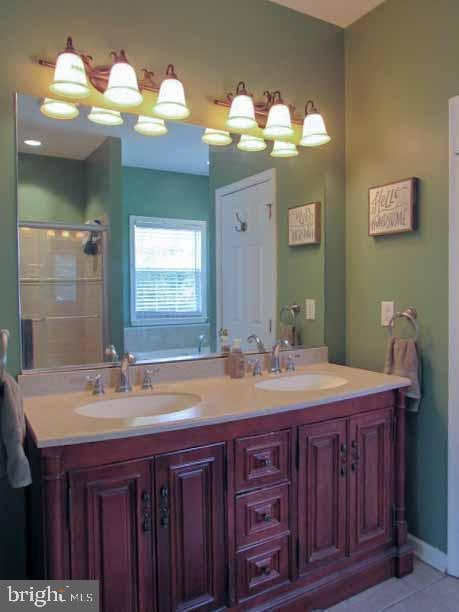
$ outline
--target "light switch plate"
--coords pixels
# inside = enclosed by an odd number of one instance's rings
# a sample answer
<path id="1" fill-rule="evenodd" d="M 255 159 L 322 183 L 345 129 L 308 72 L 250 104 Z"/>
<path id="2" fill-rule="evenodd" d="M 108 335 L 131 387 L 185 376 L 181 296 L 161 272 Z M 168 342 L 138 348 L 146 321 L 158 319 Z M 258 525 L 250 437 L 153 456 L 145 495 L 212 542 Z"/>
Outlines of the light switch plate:
<path id="1" fill-rule="evenodd" d="M 393 301 L 382 301 L 381 304 L 381 326 L 388 327 L 395 312 L 395 305 Z"/>
<path id="2" fill-rule="evenodd" d="M 316 316 L 315 315 L 316 300 L 314 299 L 306 299 L 305 302 L 305 312 L 306 320 L 315 320 Z"/>

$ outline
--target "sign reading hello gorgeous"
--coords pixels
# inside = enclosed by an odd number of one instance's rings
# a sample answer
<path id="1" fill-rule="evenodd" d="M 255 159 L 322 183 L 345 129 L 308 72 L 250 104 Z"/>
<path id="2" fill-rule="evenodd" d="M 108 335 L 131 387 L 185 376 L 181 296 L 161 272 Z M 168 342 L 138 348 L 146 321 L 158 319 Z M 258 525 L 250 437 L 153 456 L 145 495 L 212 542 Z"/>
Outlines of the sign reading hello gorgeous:
<path id="1" fill-rule="evenodd" d="M 374 236 L 407 232 L 415 229 L 415 217 L 414 213 L 415 205 L 417 179 L 413 178 L 403 180 L 371 188 L 369 190 L 369 235 Z"/>

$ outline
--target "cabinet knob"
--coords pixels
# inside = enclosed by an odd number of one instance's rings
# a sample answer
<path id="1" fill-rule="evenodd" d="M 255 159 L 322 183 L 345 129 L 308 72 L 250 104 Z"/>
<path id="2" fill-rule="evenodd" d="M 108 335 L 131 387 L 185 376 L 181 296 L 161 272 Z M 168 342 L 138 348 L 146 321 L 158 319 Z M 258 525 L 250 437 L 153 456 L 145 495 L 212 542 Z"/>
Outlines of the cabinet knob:
<path id="1" fill-rule="evenodd" d="M 268 576 L 271 574 L 271 567 L 267 566 L 265 566 L 262 571 L 263 575 Z"/>
<path id="2" fill-rule="evenodd" d="M 355 462 L 354 461 L 351 465 L 351 469 L 354 474 L 357 470 L 357 463 Z"/>
<path id="3" fill-rule="evenodd" d="M 342 443 L 340 448 L 341 454 L 345 455 L 347 452 L 347 445 L 344 443 Z"/>
<path id="4" fill-rule="evenodd" d="M 272 515 L 268 512 L 263 515 L 263 520 L 266 522 L 270 522 L 272 519 Z"/>
<path id="5" fill-rule="evenodd" d="M 270 457 L 266 457 L 265 459 L 264 457 L 263 464 L 267 467 L 271 467 L 272 465 L 272 459 Z"/>
<path id="6" fill-rule="evenodd" d="M 346 467 L 342 466 L 340 470 L 340 473 L 341 477 L 345 477 L 346 475 Z"/>

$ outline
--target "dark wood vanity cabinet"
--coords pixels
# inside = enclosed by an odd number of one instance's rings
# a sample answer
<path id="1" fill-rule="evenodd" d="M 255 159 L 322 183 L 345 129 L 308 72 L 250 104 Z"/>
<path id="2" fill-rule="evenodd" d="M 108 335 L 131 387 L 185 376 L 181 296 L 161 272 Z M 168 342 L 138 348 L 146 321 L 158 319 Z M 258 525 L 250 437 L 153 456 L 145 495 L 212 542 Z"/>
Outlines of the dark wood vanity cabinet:
<path id="1" fill-rule="evenodd" d="M 158 612 L 223 610 L 306 610 L 325 607 L 393 575 L 402 576 L 412 570 L 412 550 L 407 544 L 404 502 L 405 472 L 405 411 L 403 394 L 393 390 L 356 399 L 199 428 L 107 441 L 38 449 L 29 430 L 29 451 L 38 474 L 31 493 L 30 527 L 44 548 L 30 567 L 46 567 L 44 572 L 35 571 L 35 577 L 100 580 L 101 608 L 104 612 Z"/>

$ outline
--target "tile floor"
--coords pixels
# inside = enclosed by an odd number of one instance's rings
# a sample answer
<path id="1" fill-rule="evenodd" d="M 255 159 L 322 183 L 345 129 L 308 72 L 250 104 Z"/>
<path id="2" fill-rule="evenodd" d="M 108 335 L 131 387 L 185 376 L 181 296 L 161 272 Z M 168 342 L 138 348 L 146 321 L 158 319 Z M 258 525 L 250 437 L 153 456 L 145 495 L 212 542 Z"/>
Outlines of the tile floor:
<path id="1" fill-rule="evenodd" d="M 397 612 L 459 612 L 459 580 L 443 575 L 428 565 L 416 560 L 414 572 L 402 579 L 393 578 L 328 609 L 326 612 L 380 612 L 384 611 Z"/>

